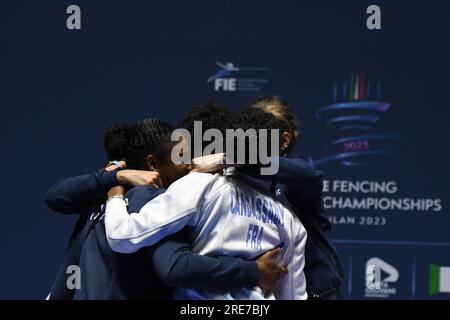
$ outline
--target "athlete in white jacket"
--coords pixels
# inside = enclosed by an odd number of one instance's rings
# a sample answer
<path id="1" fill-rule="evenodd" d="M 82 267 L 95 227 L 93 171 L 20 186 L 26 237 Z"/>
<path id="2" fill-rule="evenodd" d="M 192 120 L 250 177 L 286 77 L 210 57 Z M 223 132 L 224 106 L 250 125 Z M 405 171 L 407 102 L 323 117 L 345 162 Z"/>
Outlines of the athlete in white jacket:
<path id="1" fill-rule="evenodd" d="M 249 260 L 253 259 L 267 251 L 281 245 L 284 249 L 278 258 L 280 263 L 286 265 L 288 272 L 279 282 L 272 293 L 264 293 L 257 287 L 250 289 L 244 288 L 231 292 L 213 292 L 179 288 L 174 298 L 186 299 L 307 299 L 306 284 L 304 273 L 304 251 L 306 240 L 306 230 L 296 216 L 289 210 L 271 197 L 261 185 L 257 186 L 247 177 L 222 176 L 218 174 L 192 172 L 170 185 L 166 192 L 144 205 L 139 213 L 128 213 L 126 202 L 119 196 L 111 197 L 107 203 L 105 220 L 106 232 L 109 244 L 114 251 L 125 253 L 134 252 L 143 247 L 152 245 L 169 235 L 188 227 L 194 252 L 203 255 L 215 256 L 224 255 L 239 257 Z"/>

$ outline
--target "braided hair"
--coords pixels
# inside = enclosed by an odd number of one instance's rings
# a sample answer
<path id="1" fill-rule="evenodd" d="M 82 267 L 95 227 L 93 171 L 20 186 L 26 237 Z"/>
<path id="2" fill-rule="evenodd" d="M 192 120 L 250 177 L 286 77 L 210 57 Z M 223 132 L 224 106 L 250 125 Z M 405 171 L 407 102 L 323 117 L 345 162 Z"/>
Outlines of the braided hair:
<path id="1" fill-rule="evenodd" d="M 132 125 L 124 124 L 114 124 L 106 131 L 104 142 L 105 150 L 109 160 L 125 160 L 128 168 L 141 169 L 145 168 L 147 155 L 152 154 L 158 157 L 166 155 L 169 147 L 166 145 L 170 142 L 170 138 L 172 131 L 172 126 L 164 122 L 154 118 L 146 118 Z"/>

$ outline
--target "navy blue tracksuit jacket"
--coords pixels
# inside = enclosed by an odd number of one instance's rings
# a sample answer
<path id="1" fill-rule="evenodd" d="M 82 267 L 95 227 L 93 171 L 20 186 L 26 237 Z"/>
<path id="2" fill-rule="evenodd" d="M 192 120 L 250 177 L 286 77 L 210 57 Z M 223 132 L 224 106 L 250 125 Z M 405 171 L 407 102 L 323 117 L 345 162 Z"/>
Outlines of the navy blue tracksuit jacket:
<path id="1" fill-rule="evenodd" d="M 47 205 L 54 210 L 63 213 L 81 213 L 72 235 L 63 261 L 52 289 L 50 299 L 171 299 L 172 287 L 180 287 L 206 289 L 216 289 L 250 287 L 257 285 L 259 278 L 259 271 L 255 262 L 232 257 L 209 257 L 192 254 L 185 235 L 181 232 L 163 240 L 154 246 L 143 248 L 132 254 L 122 254 L 114 252 L 110 249 L 106 239 L 103 217 L 103 208 L 97 204 L 104 201 L 103 195 L 113 186 L 117 184 L 115 171 L 110 172 L 101 169 L 93 174 L 64 179 L 50 189 L 45 198 Z M 138 212 L 143 205 L 164 191 L 148 186 L 139 186 L 131 189 L 126 193 L 130 212 Z M 76 289 L 69 289 L 66 283 L 69 276 L 66 268 L 71 265 L 79 266 L 81 273 L 81 287 Z"/>

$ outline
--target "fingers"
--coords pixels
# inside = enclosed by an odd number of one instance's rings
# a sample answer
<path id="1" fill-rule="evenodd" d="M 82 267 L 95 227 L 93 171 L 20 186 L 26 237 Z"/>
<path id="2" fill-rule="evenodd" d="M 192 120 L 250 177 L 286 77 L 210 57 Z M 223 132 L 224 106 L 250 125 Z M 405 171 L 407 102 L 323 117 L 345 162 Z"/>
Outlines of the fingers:
<path id="1" fill-rule="evenodd" d="M 158 172 L 154 171 L 156 172 L 151 172 L 152 175 L 150 179 L 148 184 L 155 187 L 156 188 L 161 188 L 162 186 L 162 181 L 160 176 Z"/>
<path id="2" fill-rule="evenodd" d="M 278 277 L 280 277 L 285 274 L 288 273 L 288 269 L 284 266 L 278 263 L 275 263 L 276 267 L 273 268 L 276 268 L 276 272 L 280 274 L 279 275 Z"/>
<path id="3" fill-rule="evenodd" d="M 207 164 L 223 164 L 224 156 L 225 158 L 225 153 L 214 153 L 216 154 L 212 154 L 206 155 L 192 159 L 192 164 L 204 165 Z"/>
<path id="4" fill-rule="evenodd" d="M 276 248 L 274 249 L 273 249 L 269 251 L 264 255 L 266 255 L 271 258 L 275 258 L 282 250 L 282 248 Z"/>
<path id="5" fill-rule="evenodd" d="M 278 264 L 279 268 L 280 268 L 280 272 L 283 274 L 284 274 L 288 273 L 288 269 L 284 266 Z"/>
<path id="6" fill-rule="evenodd" d="M 276 248 L 271 250 L 265 253 L 264 256 L 273 260 L 274 260 L 277 255 L 284 249 L 278 247 Z M 281 274 L 286 274 L 288 271 L 286 267 L 280 264 L 276 263 L 278 270 Z"/>
<path id="7" fill-rule="evenodd" d="M 218 154 L 213 154 L 207 155 L 200 157 L 194 158 L 192 161 L 191 170 L 195 172 L 209 172 L 216 171 L 224 167 L 224 160 L 225 154 L 223 153 L 216 153 Z"/>

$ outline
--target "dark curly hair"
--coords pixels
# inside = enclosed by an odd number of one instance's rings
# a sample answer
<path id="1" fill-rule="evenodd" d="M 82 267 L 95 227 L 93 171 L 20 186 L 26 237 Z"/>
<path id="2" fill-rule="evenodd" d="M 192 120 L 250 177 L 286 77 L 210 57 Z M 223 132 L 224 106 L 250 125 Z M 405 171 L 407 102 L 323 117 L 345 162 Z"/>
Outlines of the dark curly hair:
<path id="1" fill-rule="evenodd" d="M 201 134 L 203 135 L 206 130 L 211 129 L 218 129 L 225 138 L 226 129 L 233 129 L 236 127 L 235 120 L 235 115 L 228 107 L 218 104 L 214 99 L 210 98 L 205 102 L 192 108 L 188 114 L 178 125 L 179 128 L 183 128 L 188 130 L 193 138 L 194 136 L 194 121 L 202 121 L 202 130 Z M 207 141 L 203 141 L 202 148 L 203 149 L 212 142 Z M 225 145 L 223 145 L 224 151 L 225 149 Z M 221 142 L 224 144 L 225 140 Z"/>
<path id="2" fill-rule="evenodd" d="M 167 152 L 167 145 L 170 141 L 172 126 L 164 122 L 154 118 L 148 118 L 131 125 L 122 123 L 112 125 L 106 132 L 104 140 L 104 145 L 108 160 L 126 160 L 128 168 L 140 169 L 144 168 L 146 163 L 146 155 L 153 154 L 157 156 L 164 156 Z"/>
<path id="3" fill-rule="evenodd" d="M 131 125 L 124 123 L 118 123 L 112 125 L 107 131 L 104 138 L 104 145 L 106 153 L 108 160 L 121 160 L 125 159 L 125 155 L 126 153 L 125 149 L 127 142 L 127 134 Z"/>
<path id="4" fill-rule="evenodd" d="M 266 143 L 267 149 L 270 153 L 271 148 L 272 134 L 272 130 L 277 129 L 279 130 L 277 139 L 278 141 L 278 149 L 281 142 L 280 139 L 280 127 L 283 125 L 282 122 L 275 117 L 270 113 L 266 112 L 262 109 L 251 107 L 244 107 L 240 112 L 236 113 L 235 120 L 236 125 L 245 131 L 250 129 L 254 129 L 256 134 L 256 140 L 252 143 L 256 143 L 259 149 L 260 143 L 260 129 L 264 129 L 267 130 L 267 139 Z M 247 149 L 251 146 L 246 146 Z"/>
<path id="5" fill-rule="evenodd" d="M 178 125 L 178 127 L 186 129 L 193 133 L 194 125 L 194 121 L 202 121 L 202 133 L 208 129 L 215 128 L 219 130 L 225 134 L 225 129 L 235 128 L 233 127 L 235 126 L 234 119 L 235 121 L 234 114 L 228 107 L 218 104 L 213 98 L 207 99 L 207 101 L 192 108 L 188 114 Z"/>
<path id="6" fill-rule="evenodd" d="M 239 112 L 233 112 L 227 107 L 216 103 L 212 98 L 207 101 L 191 109 L 190 113 L 180 122 L 179 127 L 187 129 L 193 138 L 194 134 L 194 121 L 202 121 L 202 134 L 209 129 L 218 129 L 222 134 L 224 138 L 231 138 L 226 136 L 226 129 L 241 129 L 245 132 L 249 129 L 256 129 L 255 136 L 245 135 L 244 145 L 247 161 L 250 149 L 259 147 L 259 129 L 268 129 L 267 151 L 270 151 L 271 133 L 271 129 L 279 129 L 284 124 L 271 114 L 258 108 L 248 107 L 244 108 Z M 233 137 L 235 150 L 234 155 L 236 161 L 238 141 L 238 137 Z M 202 141 L 202 150 L 212 142 L 209 141 Z M 226 151 L 226 146 L 227 140 L 222 141 L 223 150 Z"/>

